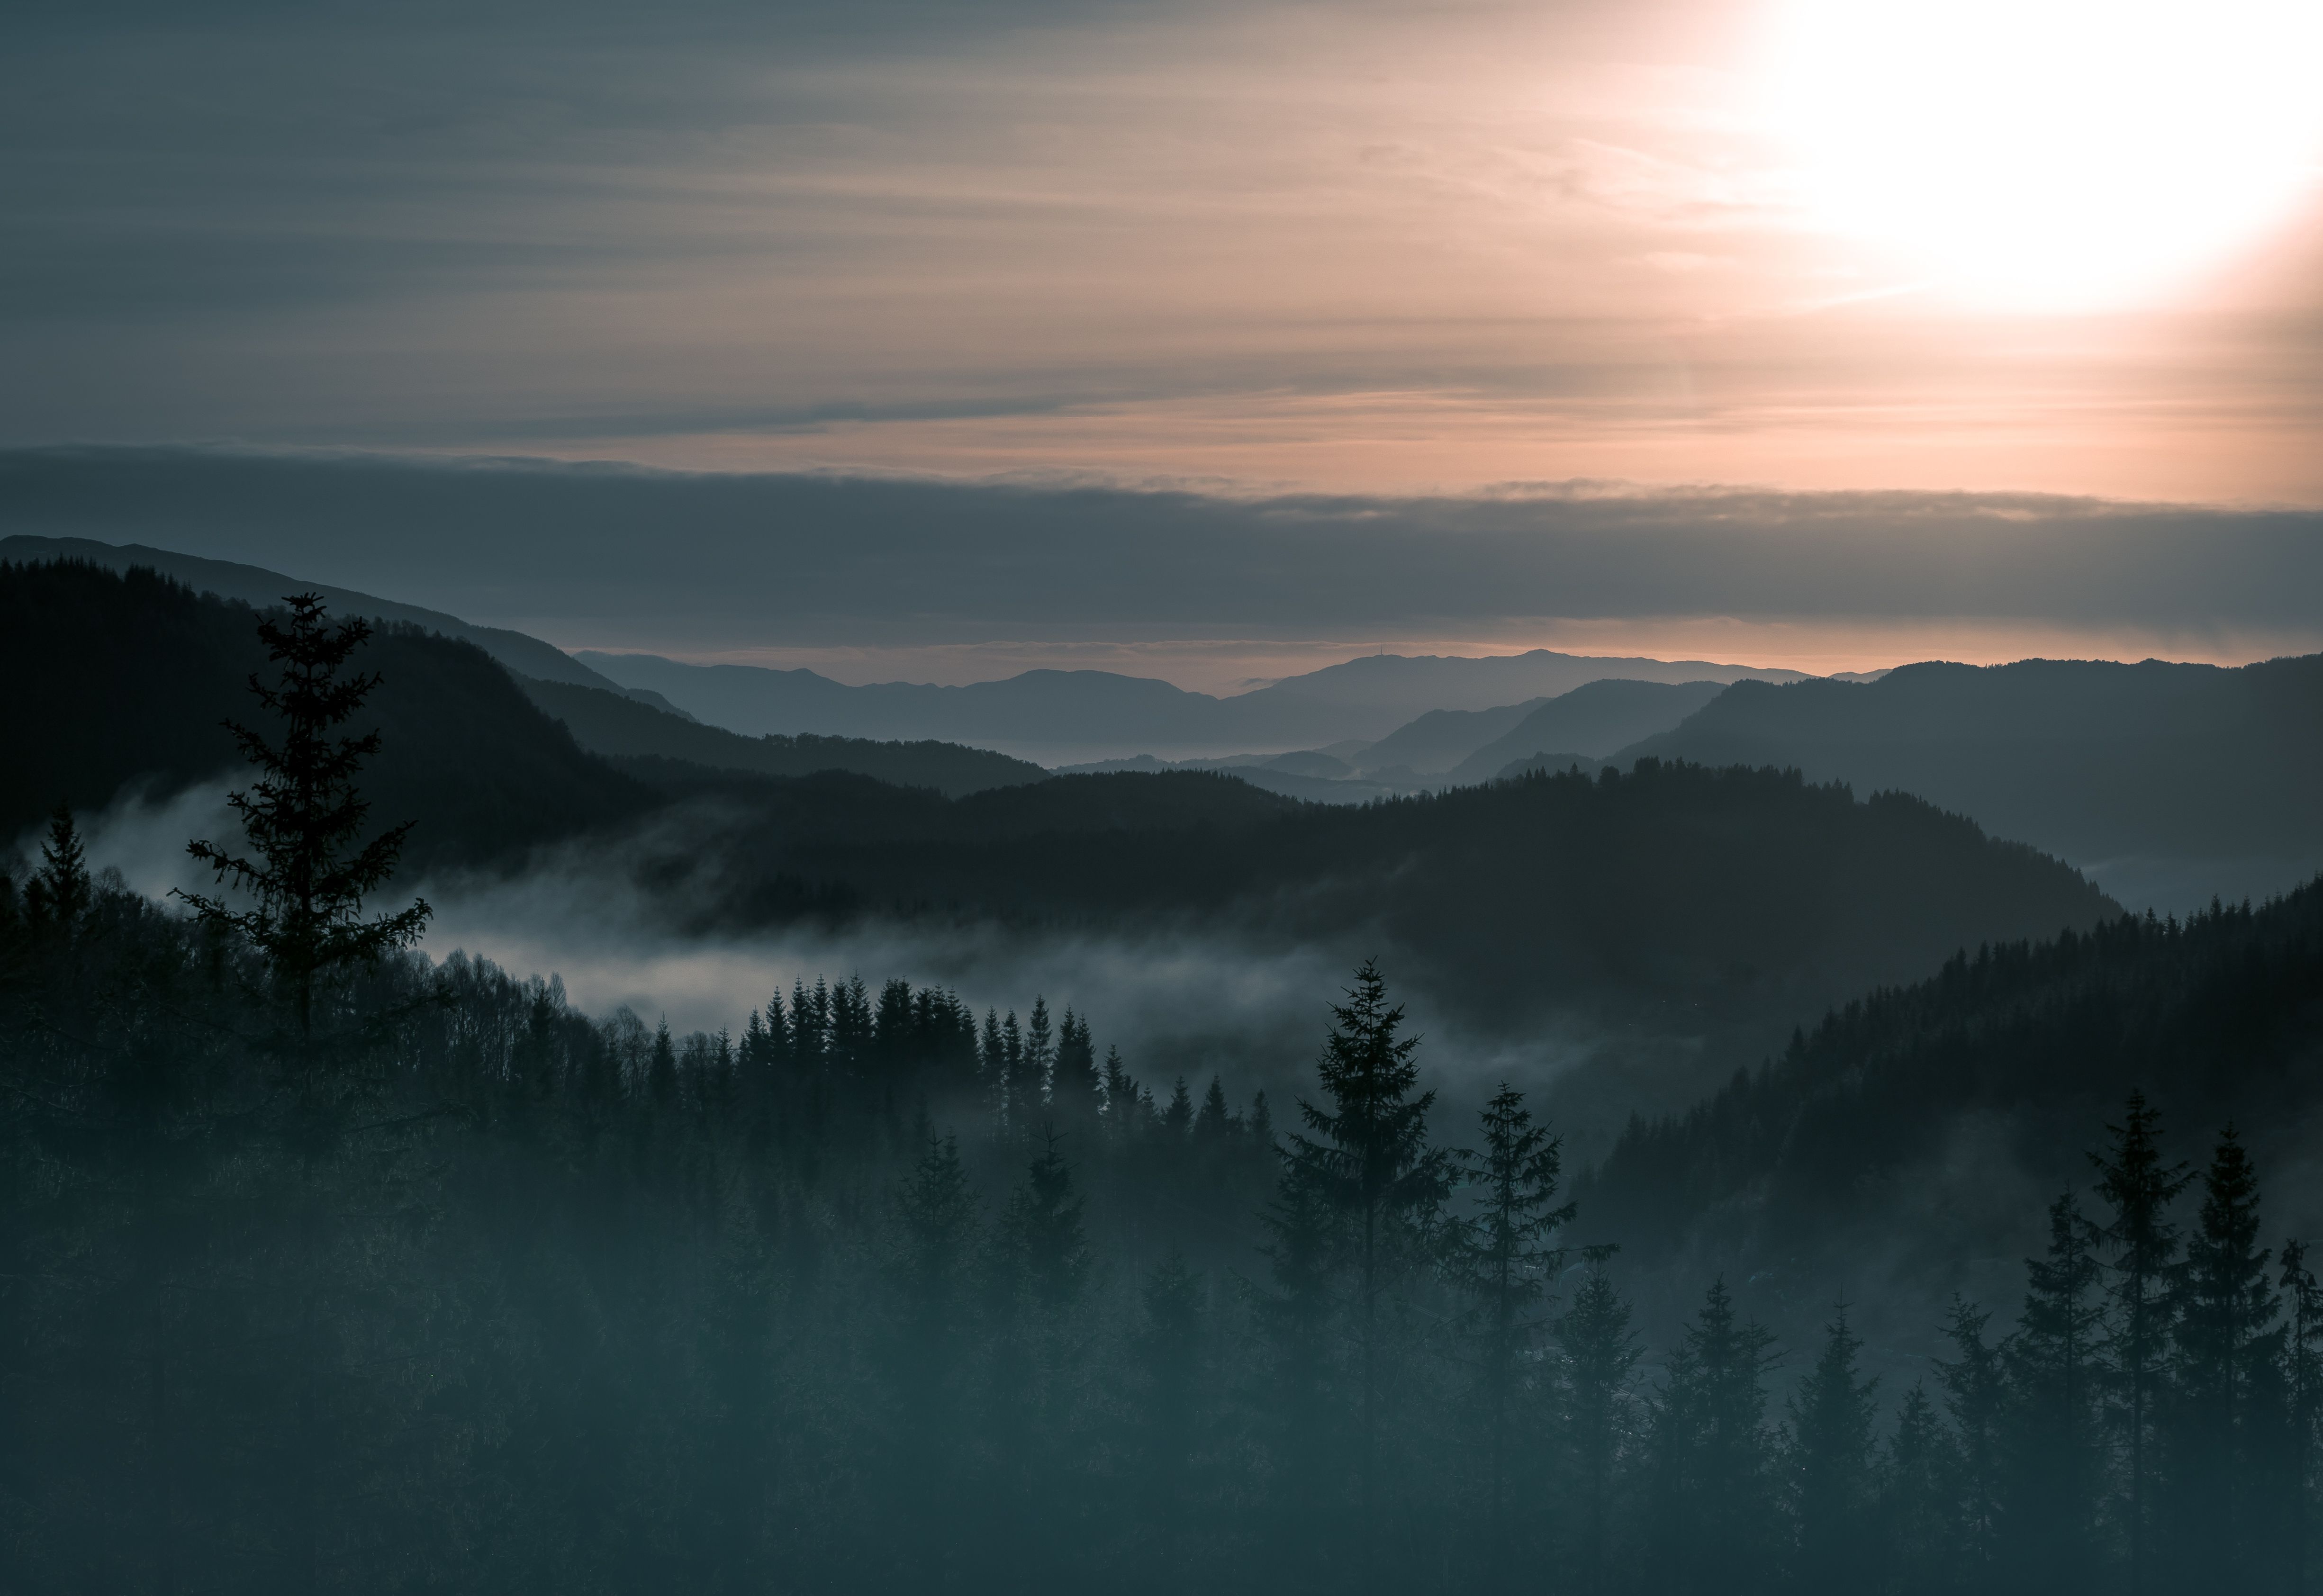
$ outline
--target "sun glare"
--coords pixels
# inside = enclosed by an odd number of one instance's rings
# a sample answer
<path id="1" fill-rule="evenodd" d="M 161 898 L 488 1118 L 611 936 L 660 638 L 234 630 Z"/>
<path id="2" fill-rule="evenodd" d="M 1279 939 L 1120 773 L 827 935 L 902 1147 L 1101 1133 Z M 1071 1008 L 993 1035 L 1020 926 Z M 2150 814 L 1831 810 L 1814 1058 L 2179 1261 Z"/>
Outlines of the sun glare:
<path id="1" fill-rule="evenodd" d="M 1789 0 L 1777 14 L 1766 85 L 1772 119 L 1798 160 L 1807 203 L 1822 226 L 1900 247 L 1933 276 L 1979 299 L 2043 308 L 2102 307 L 2156 294 L 2282 220 L 2315 186 L 2323 138 L 2323 0 Z"/>

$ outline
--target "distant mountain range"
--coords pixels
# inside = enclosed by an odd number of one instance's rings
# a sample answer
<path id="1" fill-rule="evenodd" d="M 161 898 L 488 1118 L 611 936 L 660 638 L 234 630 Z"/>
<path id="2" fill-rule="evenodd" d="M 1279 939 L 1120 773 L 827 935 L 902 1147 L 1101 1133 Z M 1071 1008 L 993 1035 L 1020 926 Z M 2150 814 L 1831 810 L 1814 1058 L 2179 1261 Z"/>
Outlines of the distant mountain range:
<path id="1" fill-rule="evenodd" d="M 749 738 L 642 703 L 614 690 L 519 677 L 519 684 L 536 705 L 565 726 L 583 748 L 619 760 L 674 760 L 710 768 L 793 776 L 840 769 L 906 786 L 922 786 L 951 796 L 1046 779 L 1050 773 L 1042 767 L 1002 754 L 940 741 L 891 742 L 813 736 Z"/>
<path id="2" fill-rule="evenodd" d="M 937 737 L 993 748 L 1051 765 L 1152 756 L 1163 759 L 1211 758 L 1257 749 L 1320 748 L 1341 741 L 1382 739 L 1428 711 L 1500 711 L 1610 677 L 1664 683 L 1805 680 L 1799 673 L 1705 663 L 1573 656 L 1537 650 L 1519 655 L 1479 658 L 1367 656 L 1229 698 L 1189 692 L 1162 682 L 1097 671 L 1031 671 L 1000 681 L 950 686 L 894 683 L 849 687 L 811 671 L 676 662 L 651 655 L 580 652 L 578 661 L 625 687 L 652 690 L 705 721 L 753 735 L 772 732 L 914 738 Z"/>
<path id="3" fill-rule="evenodd" d="M 2033 660 L 1990 667 L 1930 663 L 1902 667 L 1867 685 L 1823 679 L 1785 685 L 1746 683 L 1721 693 L 1676 728 L 1628 747 L 1616 756 L 1798 768 L 1812 780 L 1847 780 L 1860 793 L 1902 790 L 2076 863 L 2134 905 L 2155 900 L 2168 906 L 2285 890 L 2323 868 L 2323 655 L 2228 668 L 2151 661 L 2136 664 Z"/>

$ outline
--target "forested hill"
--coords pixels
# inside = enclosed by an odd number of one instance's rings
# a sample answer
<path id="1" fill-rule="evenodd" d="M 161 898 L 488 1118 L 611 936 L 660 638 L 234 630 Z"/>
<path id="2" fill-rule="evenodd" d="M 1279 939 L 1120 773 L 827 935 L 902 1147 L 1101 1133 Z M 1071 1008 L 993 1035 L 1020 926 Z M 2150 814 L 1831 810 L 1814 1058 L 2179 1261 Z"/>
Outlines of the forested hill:
<path id="1" fill-rule="evenodd" d="M 2323 1108 L 2323 880 L 2261 908 L 2220 907 L 2185 922 L 2127 918 L 2035 942 L 1986 947 L 1951 960 L 1933 977 L 1847 1004 L 1795 1040 L 1786 1053 L 1681 1116 L 1633 1127 L 1583 1189 L 1583 1200 L 1643 1263 L 1698 1252 L 1698 1262 L 1748 1277 L 1769 1270 L 1822 1280 L 1933 1268 L 1927 1287 L 1939 1297 L 1980 1262 L 2006 1275 L 2027 1245 L 2025 1202 L 2089 1184 L 2084 1149 L 2128 1090 L 2142 1089 L 2187 1139 L 2178 1151 L 2195 1157 L 2197 1138 L 2233 1121 L 2278 1195 L 2273 1221 L 2296 1234 L 2323 1220 L 2313 1140 Z"/>
<path id="2" fill-rule="evenodd" d="M 951 745 L 891 745 L 831 738 L 743 738 L 599 689 L 516 676 L 472 645 L 408 625 L 388 625 L 365 646 L 359 665 L 383 678 L 365 713 L 383 738 L 369 786 L 375 820 L 418 821 L 406 854 L 410 867 L 515 859 L 531 846 L 631 821 L 666 802 L 662 793 L 595 755 L 655 755 L 760 770 L 852 769 L 954 793 L 1045 775 L 1020 760 Z M 0 701 L 0 733 L 13 755 L 0 772 L 0 838 L 14 838 L 60 803 L 94 812 L 141 782 L 155 798 L 242 768 L 227 720 L 249 722 L 257 711 L 247 680 L 266 664 L 249 605 L 203 594 L 142 567 L 118 572 L 69 560 L 0 565 L 0 672 L 11 689 Z"/>
<path id="3" fill-rule="evenodd" d="M 1623 755 L 1799 767 L 1813 780 L 1849 780 L 1863 790 L 1894 787 L 1974 816 L 1990 830 L 2086 862 L 2146 854 L 2222 859 L 2271 855 L 2287 860 L 2286 886 L 2323 865 L 2323 655 L 2230 668 L 2183 664 L 2030 660 L 1990 668 L 1936 663 L 1904 666 L 1875 683 L 1736 683 L 1674 730 L 1638 743 Z"/>
<path id="4" fill-rule="evenodd" d="M 776 775 L 801 775 L 842 768 L 895 784 L 930 788 L 950 796 L 1047 779 L 1041 766 L 998 753 L 940 741 L 887 742 L 812 735 L 747 737 L 656 709 L 614 691 L 520 676 L 519 685 L 546 713 L 563 722 L 584 748 L 611 757 L 678 760 L 706 767 Z"/>
<path id="5" fill-rule="evenodd" d="M 205 596 L 145 569 L 116 573 L 76 562 L 0 565 L 0 837 L 14 838 L 61 803 L 94 812 L 141 781 L 153 797 L 245 770 L 225 720 L 255 724 L 261 713 L 247 687 L 251 674 L 270 671 L 250 607 Z M 652 790 L 590 755 L 528 701 L 507 673 L 476 647 L 399 625 L 379 629 L 357 663 L 383 680 L 366 707 L 364 729 L 379 729 L 383 747 L 365 775 L 376 822 L 417 821 L 405 853 L 411 867 L 509 858 L 533 845 L 641 816 L 659 801 Z"/>
<path id="6" fill-rule="evenodd" d="M 702 914 L 726 925 L 759 925 L 810 914 L 895 913 L 1114 928 L 1176 924 L 1395 953 L 1398 967 L 1479 1015 L 1511 1018 L 1552 1007 L 1665 1005 L 1678 1024 L 1773 1010 L 1801 1014 L 1870 984 L 1916 977 L 1965 945 L 2089 926 L 2117 911 L 2072 870 L 1905 796 L 1870 799 L 1774 771 L 1711 771 L 1646 762 L 1630 775 L 1544 776 L 1358 807 L 1293 804 L 1214 775 L 1080 776 L 984 793 L 951 804 L 909 799 L 833 776 L 791 784 L 730 784 L 718 830 L 671 842 L 668 869 L 725 886 Z"/>

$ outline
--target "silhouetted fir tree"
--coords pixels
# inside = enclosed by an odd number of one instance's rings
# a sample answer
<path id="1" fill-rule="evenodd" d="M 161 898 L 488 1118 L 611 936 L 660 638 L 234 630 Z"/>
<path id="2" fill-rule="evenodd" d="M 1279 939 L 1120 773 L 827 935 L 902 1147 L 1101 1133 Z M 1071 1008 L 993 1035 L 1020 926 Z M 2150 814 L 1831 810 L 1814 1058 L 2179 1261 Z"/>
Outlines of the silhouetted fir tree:
<path id="1" fill-rule="evenodd" d="M 2121 1125 L 2107 1127 L 2116 1139 L 2108 1155 L 2089 1155 L 2100 1176 L 2098 1189 L 2114 1212 L 2100 1232 L 2110 1252 L 2108 1294 L 2112 1301 L 2110 1364 L 2127 1446 L 2126 1521 L 2131 1590 L 2141 1592 L 2148 1583 L 2156 1408 L 2168 1372 L 2168 1355 L 2177 1307 L 2175 1282 L 2179 1234 L 2168 1207 L 2191 1179 L 2183 1163 L 2165 1164 L 2158 1144 L 2159 1117 L 2140 1093 L 2131 1094 Z"/>
<path id="2" fill-rule="evenodd" d="M 1182 1150 L 1191 1130 L 1195 1112 L 1186 1079 L 1181 1076 L 1176 1079 L 1171 1098 L 1161 1117 L 1161 1126 L 1172 1151 Z"/>
<path id="3" fill-rule="evenodd" d="M 2058 1589 L 2093 1564 L 2103 1480 L 2099 1407 L 2109 1376 L 2098 1230 L 2081 1215 L 2070 1191 L 2058 1197 L 2049 1208 L 2050 1241 L 2043 1258 L 2026 1261 L 2027 1291 L 2017 1329 L 2004 1349 L 2015 1409 L 2005 1456 L 2006 1510 L 2003 1520 L 2008 1560 L 2029 1589 Z"/>
<path id="4" fill-rule="evenodd" d="M 27 882 L 23 896 L 25 915 L 36 934 L 46 934 L 69 942 L 77 935 L 92 903 L 92 882 L 73 814 L 69 807 L 60 804 L 51 815 L 38 868 Z"/>
<path id="5" fill-rule="evenodd" d="M 1105 1084 L 1097 1066 L 1088 1021 L 1068 1008 L 1059 1028 L 1056 1057 L 1052 1071 L 1051 1105 L 1056 1123 L 1070 1134 L 1086 1134 L 1096 1128 L 1104 1104 Z"/>
<path id="6" fill-rule="evenodd" d="M 1993 1577 L 2004 1513 L 2006 1449 L 2011 1417 L 2003 1351 L 1985 1339 L 1990 1315 L 1955 1296 L 1942 1327 L 1956 1356 L 1935 1363 L 1957 1452 L 1957 1539 L 1961 1573 L 1973 1587 L 1988 1584 Z"/>
<path id="7" fill-rule="evenodd" d="M 1117 1142 L 1132 1138 L 1141 1128 L 1141 1105 L 1144 1096 L 1141 1086 L 1125 1066 L 1116 1047 L 1109 1047 L 1103 1067 L 1104 1111 L 1108 1133 Z"/>
<path id="8" fill-rule="evenodd" d="M 1239 1127 L 1231 1112 L 1220 1077 L 1214 1074 L 1199 1108 L 1194 1114 L 1192 1130 L 1198 1142 L 1206 1151 L 1216 1151 Z"/>
<path id="9" fill-rule="evenodd" d="M 1765 1377 L 1773 1362 L 1771 1334 L 1739 1317 L 1723 1280 L 1714 1281 L 1694 1322 L 1685 1330 L 1652 1402 L 1647 1545 L 1663 1589 L 1694 1596 L 1767 1587 L 1777 1517 L 1771 1476 L 1771 1441 L 1765 1421 Z"/>
<path id="10" fill-rule="evenodd" d="M 2286 1587 L 2297 1593 L 2306 1588 L 2315 1467 L 2315 1445 L 2318 1417 L 2323 1412 L 2323 1288 L 2305 1263 L 2305 1244 L 2294 1238 L 2282 1245 L 2279 1287 L 2287 1308 L 2283 1348 L 2284 1415 L 2283 1477 L 2288 1501 L 2284 1517 L 2284 1563 Z"/>
<path id="11" fill-rule="evenodd" d="M 1957 1507 L 1952 1486 L 1960 1470 L 1956 1450 L 1922 1383 L 1915 1382 L 1905 1395 L 1876 1476 L 1879 1509 L 1877 1527 L 1884 1549 L 1878 1583 L 1900 1596 L 1931 1596 L 1957 1588 Z"/>
<path id="12" fill-rule="evenodd" d="M 195 894 L 182 894 L 199 918 L 245 940 L 261 957 L 292 1023 L 290 1142 L 299 1163 L 299 1325 L 293 1337 L 297 1444 L 289 1473 L 293 1500 L 288 1557 L 293 1587 L 314 1591 L 323 1582 L 320 1520 L 322 1310 L 317 1299 L 323 1246 L 317 1166 L 338 1152 L 352 1089 L 342 1075 L 326 1081 L 317 1031 L 318 1000 L 341 1017 L 332 984 L 417 942 L 432 911 L 423 900 L 388 914 L 365 919 L 364 900 L 390 879 L 411 822 L 393 826 L 358 845 L 370 811 L 355 778 L 380 745 L 379 733 L 345 737 L 336 729 L 361 709 L 380 678 L 345 669 L 372 632 L 360 618 L 331 627 L 317 594 L 289 597 L 287 622 L 262 619 L 256 629 L 280 674 L 272 686 L 251 676 L 249 690 L 278 722 L 279 743 L 245 725 L 228 723 L 240 751 L 260 773 L 251 787 L 228 794 L 251 853 L 246 857 L 208 841 L 188 842 L 188 854 L 240 893 L 247 906 Z"/>
<path id="13" fill-rule="evenodd" d="M 1424 1255 L 1430 1226 L 1450 1183 L 1448 1153 L 1428 1146 L 1426 1122 L 1435 1094 L 1415 1093 L 1417 1038 L 1399 1036 L 1405 1011 L 1391 1004 L 1375 960 L 1357 970 L 1345 1003 L 1332 1007 L 1334 1023 L 1317 1068 L 1327 1106 L 1299 1102 L 1308 1134 L 1293 1134 L 1282 1155 L 1341 1216 L 1354 1291 L 1349 1325 L 1355 1341 L 1359 1533 L 1368 1544 L 1377 1528 L 1379 1435 L 1385 1390 L 1387 1294 Z"/>
<path id="14" fill-rule="evenodd" d="M 1054 1133 L 1049 1133 L 1014 1193 L 993 1237 L 991 1324 L 992 1340 L 982 1436 L 993 1455 L 988 1483 L 995 1489 L 996 1528 L 1005 1529 L 992 1539 L 996 1576 L 1006 1583 L 1057 1578 L 1060 1556 L 1077 1536 L 1062 1524 L 1042 1524 L 1043 1513 L 1070 1521 L 1076 1516 L 1060 1465 L 1061 1434 L 1071 1419 L 1062 1373 L 1068 1355 L 1067 1321 L 1079 1303 L 1089 1267 L 1081 1202 Z"/>
<path id="15" fill-rule="evenodd" d="M 1635 1423 L 1635 1371 L 1643 1352 L 1631 1325 L 1631 1310 L 1612 1283 L 1605 1265 L 1618 1250 L 1610 1244 L 1583 1248 L 1586 1271 L 1567 1309 L 1556 1322 L 1555 1336 L 1562 1359 L 1560 1385 L 1561 1432 L 1567 1448 L 1575 1512 L 1575 1586 L 1585 1596 L 1598 1596 L 1607 1585 L 1613 1490 Z"/>
<path id="16" fill-rule="evenodd" d="M 1017 1093 L 1030 1114 L 1046 1107 L 1053 1084 L 1052 1076 L 1056 1047 L 1051 1018 L 1042 997 L 1037 995 L 1028 1020 L 1022 1056 Z"/>
<path id="17" fill-rule="evenodd" d="M 1008 1110 L 1008 1068 L 1003 1034 L 996 1011 L 988 1006 L 979 1039 L 978 1069 L 984 1094 L 987 1114 L 996 1125 L 1005 1126 Z"/>
<path id="18" fill-rule="evenodd" d="M 656 1109 L 666 1113 L 676 1104 L 678 1090 L 678 1069 L 675 1049 L 667 1022 L 665 1016 L 657 1024 L 647 1065 L 644 1086 L 647 1097 Z"/>
<path id="19" fill-rule="evenodd" d="M 1060 1137 L 1051 1131 L 1044 1133 L 1042 1150 L 1029 1164 L 1025 1181 L 1014 1194 L 1003 1224 L 1004 1239 L 1033 1302 L 1044 1312 L 1054 1314 L 1067 1311 L 1079 1299 L 1091 1263 L 1083 1225 L 1084 1201 L 1077 1195 L 1070 1168 L 1061 1156 Z"/>
<path id="20" fill-rule="evenodd" d="M 1550 1238 L 1575 1215 L 1574 1204 L 1556 1204 L 1560 1173 L 1560 1143 L 1545 1126 L 1534 1124 L 1521 1094 L 1504 1082 L 1480 1114 L 1483 1151 L 1463 1156 L 1476 1193 L 1475 1208 L 1447 1226 L 1446 1255 L 1452 1279 L 1474 1301 L 1479 1402 L 1485 1417 L 1486 1535 L 1495 1577 L 1505 1577 L 1509 1557 L 1509 1474 L 1520 1363 L 1531 1351 L 1538 1330 L 1538 1311 L 1566 1257 L 1565 1248 L 1549 1245 Z"/>
<path id="21" fill-rule="evenodd" d="M 1253 1306 L 1267 1353 L 1262 1396 L 1272 1446 L 1270 1541 L 1278 1550 L 1269 1578 L 1288 1588 L 1330 1589 L 1345 1580 L 1353 1536 L 1345 1519 L 1345 1482 L 1349 1474 L 1345 1415 L 1339 1399 L 1345 1251 L 1344 1217 L 1334 1191 L 1313 1164 L 1285 1148 L 1275 1193 L 1260 1215 L 1272 1289 L 1255 1295 Z"/>
<path id="22" fill-rule="evenodd" d="M 1811 1371 L 1788 1399 L 1786 1456 L 1790 1509 L 1795 1529 L 1794 1573 L 1800 1587 L 1812 1591 L 1846 1591 L 1866 1589 L 1876 1572 L 1875 1546 L 1868 1533 L 1878 1380 L 1859 1378 L 1858 1364 L 1862 1342 L 1850 1330 L 1843 1304 L 1825 1329 L 1825 1344 Z"/>
<path id="23" fill-rule="evenodd" d="M 1254 1144 L 1264 1153 L 1272 1154 L 1276 1149 L 1272 1116 L 1265 1092 L 1262 1089 L 1254 1094 L 1247 1119 L 1247 1130 Z"/>
<path id="24" fill-rule="evenodd" d="M 2173 1375 L 2169 1410 L 2168 1473 L 2173 1507 L 2172 1547 L 2181 1578 L 2242 1582 L 2253 1577 L 2252 1543 L 2263 1522 L 2262 1474 L 2277 1449 L 2280 1408 L 2277 1374 L 2283 1337 L 2276 1323 L 2282 1309 L 2267 1271 L 2272 1252 L 2257 1245 L 2259 1194 L 2255 1174 L 2233 1127 L 2227 1128 L 2203 1176 L 2204 1201 L 2187 1248 L 2173 1335 Z"/>
<path id="25" fill-rule="evenodd" d="M 251 677 L 250 691 L 280 721 L 280 745 L 248 727 L 229 725 L 243 755 L 261 773 L 251 788 L 228 794 L 228 803 L 242 822 L 253 859 L 206 841 L 189 842 L 188 853 L 252 900 L 247 908 L 197 894 L 184 894 L 199 916 L 235 931 L 258 949 L 280 985 L 298 1027 L 301 1077 L 310 1077 L 317 1065 L 312 1044 L 317 983 L 335 972 L 366 964 L 416 942 L 432 912 L 423 901 L 372 920 L 363 917 L 363 900 L 390 878 L 412 822 L 390 827 L 357 847 L 370 808 L 355 786 L 355 775 L 381 745 L 377 732 L 353 738 L 335 734 L 380 683 L 376 674 L 341 674 L 352 656 L 372 634 L 368 622 L 354 618 L 331 628 L 321 598 L 308 592 L 289 597 L 288 625 L 262 619 L 257 633 L 281 673 L 274 686 Z"/>

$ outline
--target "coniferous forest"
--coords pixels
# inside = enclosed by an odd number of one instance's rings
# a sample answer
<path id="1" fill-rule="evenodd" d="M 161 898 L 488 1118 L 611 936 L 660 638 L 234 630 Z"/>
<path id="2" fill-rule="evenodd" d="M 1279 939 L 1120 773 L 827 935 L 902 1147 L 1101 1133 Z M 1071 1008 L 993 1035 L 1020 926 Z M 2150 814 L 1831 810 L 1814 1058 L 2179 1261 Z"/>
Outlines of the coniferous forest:
<path id="1" fill-rule="evenodd" d="M 1944 1591 L 2304 1588 L 2316 1563 L 2323 1295 L 2301 1239 L 2275 1228 L 2219 1069 L 2182 1078 L 2116 1034 L 2128 1012 L 2149 1040 L 2227 1004 L 2292 1113 L 2323 988 L 2317 891 L 2180 926 L 2131 921 L 1954 963 L 1928 982 L 1852 1005 L 1691 1115 L 1635 1125 L 1602 1170 L 1567 1169 L 1555 1124 L 1507 1086 L 1470 1115 L 1437 1105 L 1424 1049 L 1376 963 L 1315 998 L 1315 1052 L 1287 1101 L 1213 1079 L 1142 1080 L 1088 1016 L 1042 1001 L 978 1014 L 949 990 L 842 975 L 769 993 L 738 1035 L 576 1013 L 558 984 L 418 951 L 430 910 L 397 887 L 407 829 L 365 798 L 368 628 L 300 601 L 260 621 L 270 665 L 242 725 L 241 835 L 188 839 L 216 891 L 155 902 L 91 869 L 69 809 L 0 903 L 0 1589 L 14 1591 Z M 1686 1216 L 1771 1187 L 1761 1215 L 1841 1210 L 1884 1152 L 1865 1127 L 1904 1124 L 1956 1084 L 2003 1094 L 2027 1051 L 2070 1059 L 2073 1159 L 2012 1291 L 1952 1302 L 1913 1379 L 1875 1372 L 1855 1328 L 1868 1305 L 1832 1301 L 1818 1337 L 1787 1346 L 1752 1316 L 1748 1282 L 1706 1271 L 1662 1335 L 1648 1335 L 1632 1270 L 1683 1271 Z M 2154 1066 L 2160 1096 L 2106 1095 L 2098 1054 Z M 2172 1124 L 2162 1101 L 2216 1111 L 2215 1123 Z"/>

